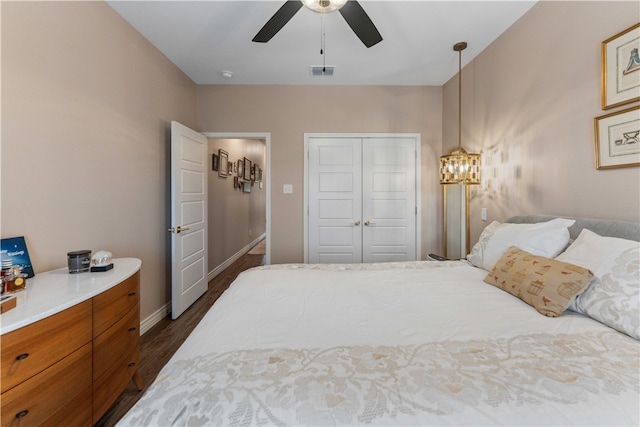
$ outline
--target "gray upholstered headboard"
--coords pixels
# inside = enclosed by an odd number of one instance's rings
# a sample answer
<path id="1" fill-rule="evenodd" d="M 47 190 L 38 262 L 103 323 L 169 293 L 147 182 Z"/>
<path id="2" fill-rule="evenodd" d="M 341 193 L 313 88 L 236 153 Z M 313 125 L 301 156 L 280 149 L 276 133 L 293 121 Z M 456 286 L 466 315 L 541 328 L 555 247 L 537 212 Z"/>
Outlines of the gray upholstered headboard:
<path id="1" fill-rule="evenodd" d="M 638 241 L 640 241 L 640 223 L 636 222 L 612 220 L 577 218 L 566 216 L 562 216 L 562 218 L 572 219 L 576 220 L 575 224 L 569 228 L 570 235 L 571 239 L 576 239 L 582 230 L 586 228 L 602 236 L 615 237 Z M 520 215 L 509 218 L 506 222 L 511 223 L 533 223 L 544 222 L 560 217 L 549 215 Z"/>

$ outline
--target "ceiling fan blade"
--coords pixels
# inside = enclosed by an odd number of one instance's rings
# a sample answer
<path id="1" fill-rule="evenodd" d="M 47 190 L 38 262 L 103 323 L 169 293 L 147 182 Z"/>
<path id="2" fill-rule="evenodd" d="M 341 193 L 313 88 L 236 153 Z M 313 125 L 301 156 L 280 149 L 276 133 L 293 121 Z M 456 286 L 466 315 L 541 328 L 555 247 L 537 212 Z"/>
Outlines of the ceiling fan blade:
<path id="1" fill-rule="evenodd" d="M 383 40 L 382 37 L 373 23 L 358 1 L 354 0 L 349 0 L 339 11 L 348 24 L 361 41 L 369 48 Z"/>
<path id="2" fill-rule="evenodd" d="M 294 16 L 303 5 L 300 0 L 287 0 L 273 16 L 269 20 L 256 35 L 252 40 L 254 42 L 266 43 L 278 32 L 282 29 L 287 22 Z"/>

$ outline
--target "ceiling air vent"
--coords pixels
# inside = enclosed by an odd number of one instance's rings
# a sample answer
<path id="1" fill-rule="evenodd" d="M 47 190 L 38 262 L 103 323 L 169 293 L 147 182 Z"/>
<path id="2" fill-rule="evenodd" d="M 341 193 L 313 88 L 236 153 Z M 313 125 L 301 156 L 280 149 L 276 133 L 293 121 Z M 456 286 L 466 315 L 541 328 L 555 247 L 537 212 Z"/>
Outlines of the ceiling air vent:
<path id="1" fill-rule="evenodd" d="M 335 66 L 310 66 L 310 69 L 311 75 L 316 76 L 333 76 L 334 74 L 334 70 Z"/>

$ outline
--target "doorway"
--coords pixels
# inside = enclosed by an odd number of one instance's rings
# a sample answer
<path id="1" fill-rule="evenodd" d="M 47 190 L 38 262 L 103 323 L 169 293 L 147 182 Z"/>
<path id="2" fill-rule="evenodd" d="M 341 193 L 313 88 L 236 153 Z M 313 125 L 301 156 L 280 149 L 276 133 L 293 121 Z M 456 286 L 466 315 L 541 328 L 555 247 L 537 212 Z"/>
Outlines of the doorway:
<path id="1" fill-rule="evenodd" d="M 266 133 L 200 133 L 172 120 L 171 127 L 170 159 L 171 197 L 170 211 L 171 221 L 168 230 L 171 234 L 170 244 L 171 250 L 171 319 L 176 319 L 207 290 L 208 282 L 251 248 L 251 246 L 264 238 L 266 242 L 266 253 L 263 258 L 265 263 L 270 263 L 270 194 L 269 190 L 270 164 L 270 135 Z M 219 265 L 213 264 L 214 269 L 209 261 L 209 242 L 212 238 L 209 225 L 209 208 L 213 198 L 209 191 L 209 184 L 214 177 L 224 178 L 224 184 L 233 184 L 236 191 L 239 187 L 234 178 L 240 181 L 239 167 L 241 162 L 237 160 L 237 171 L 229 159 L 227 151 L 220 148 L 216 154 L 210 146 L 210 140 L 215 139 L 247 139 L 260 140 L 264 145 L 263 155 L 259 158 L 261 167 L 253 167 L 246 157 L 242 159 L 242 165 L 248 165 L 252 174 L 243 177 L 245 189 L 258 182 L 261 190 L 266 193 L 264 203 L 264 230 L 258 238 Z M 227 233 L 225 241 L 220 241 L 219 236 L 214 234 L 214 243 L 223 245 L 227 242 L 232 242 L 236 235 Z M 224 206 L 226 193 L 217 202 Z M 235 221 L 231 217 L 230 224 Z M 260 177 L 257 181 L 256 174 Z"/>
<path id="2" fill-rule="evenodd" d="M 266 249 L 265 264 L 270 264 L 271 243 L 270 228 L 271 221 L 270 216 L 270 146 L 270 133 L 236 132 L 203 132 L 204 136 L 208 138 L 211 155 L 218 153 L 219 148 L 226 152 L 230 166 L 227 178 L 218 178 L 214 176 L 210 179 L 225 189 L 223 197 L 230 203 L 240 203 L 245 206 L 248 200 L 260 193 L 264 193 L 264 232 L 261 237 L 260 227 L 254 227 L 247 230 L 249 240 L 241 244 L 245 245 L 236 251 L 211 265 L 208 276 L 210 280 L 238 259 L 254 245 L 264 237 Z M 255 148 L 255 142 L 261 142 L 264 147 L 264 163 L 245 151 L 244 155 L 241 148 L 235 149 L 231 146 L 223 146 L 222 141 L 229 143 L 229 139 L 239 143 L 248 142 Z M 237 169 L 243 167 L 245 157 L 252 166 L 258 166 L 255 170 L 261 173 L 261 177 L 252 176 L 245 187 L 243 178 L 237 174 L 244 172 Z M 210 236 L 210 241 L 221 237 L 221 245 L 225 242 L 234 242 L 241 237 L 234 234 L 230 227 L 222 227 L 219 231 L 225 235 Z M 231 221 L 236 221 L 241 213 L 227 206 L 219 213 L 225 217 L 219 219 L 226 225 Z M 222 197 L 218 199 L 214 193 L 209 201 L 210 206 L 218 204 L 223 205 L 225 201 Z M 256 222 L 251 218 L 245 218 L 247 223 Z M 239 186 L 235 188 L 236 177 Z M 254 155 L 256 150 L 250 150 Z M 251 176 L 247 172 L 247 179 Z M 245 241 L 248 236 L 244 236 Z M 213 252 L 211 256 L 215 256 Z"/>
<path id="3" fill-rule="evenodd" d="M 417 260 L 420 252 L 419 226 L 420 208 L 420 135 L 414 134 L 305 134 L 305 262 L 314 263 L 349 263 Z"/>

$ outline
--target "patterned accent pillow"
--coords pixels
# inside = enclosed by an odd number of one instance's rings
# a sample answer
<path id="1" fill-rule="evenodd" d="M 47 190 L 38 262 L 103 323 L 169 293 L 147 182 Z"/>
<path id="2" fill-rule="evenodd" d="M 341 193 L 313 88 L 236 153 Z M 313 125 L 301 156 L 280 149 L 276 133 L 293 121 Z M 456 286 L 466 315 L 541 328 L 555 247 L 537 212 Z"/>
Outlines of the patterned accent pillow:
<path id="1" fill-rule="evenodd" d="M 516 247 L 511 247 L 504 254 L 485 278 L 484 281 L 512 294 L 533 307 L 543 315 L 551 317 L 558 317 L 567 309 L 576 296 L 585 290 L 593 277 L 592 273 L 587 269 L 571 264 L 531 254 Z"/>
<path id="2" fill-rule="evenodd" d="M 481 235 L 480 240 L 474 247 L 471 254 L 466 258 L 475 266 L 489 271 L 503 254 L 512 246 L 517 247 L 532 254 L 550 258 L 554 258 L 566 248 L 569 241 L 570 235 L 568 228 L 576 222 L 572 219 L 557 218 L 550 221 L 531 224 L 520 224 L 506 223 L 502 224 L 494 222 L 487 226 Z"/>
<path id="3" fill-rule="evenodd" d="M 587 268 L 594 272 L 594 279 L 585 292 L 578 297 L 570 309 L 584 314 L 604 324 L 636 339 L 640 339 L 640 242 L 617 238 L 601 236 L 585 228 L 574 243 L 563 253 L 557 259 Z"/>

